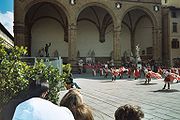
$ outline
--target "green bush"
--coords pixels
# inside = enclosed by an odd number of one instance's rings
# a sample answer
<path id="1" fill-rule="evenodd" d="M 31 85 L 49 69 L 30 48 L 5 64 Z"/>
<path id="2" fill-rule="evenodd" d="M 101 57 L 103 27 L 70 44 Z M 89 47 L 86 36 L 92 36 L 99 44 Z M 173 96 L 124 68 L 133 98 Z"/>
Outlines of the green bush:
<path id="1" fill-rule="evenodd" d="M 8 50 L 12 52 L 8 53 L 5 47 L 2 42 L 3 42 L 1 38 L 0 43 L 0 97 L 0 108 L 5 104 L 11 99 L 16 96 L 17 96 L 17 94 L 26 89 L 28 85 L 28 81 L 25 79 L 26 73 L 26 72 L 29 68 L 29 66 L 25 63 L 20 61 L 20 56 L 24 55 L 28 52 L 27 51 L 25 48 L 21 47 L 15 47 Z"/>
<path id="2" fill-rule="evenodd" d="M 54 68 L 51 66 L 47 66 L 42 62 L 44 61 L 38 61 L 40 62 L 36 62 L 34 66 L 29 68 L 29 70 L 28 70 L 26 75 L 26 79 L 30 81 L 38 80 L 39 82 L 48 81 L 49 83 L 50 90 L 48 91 L 50 91 L 48 95 L 48 99 L 52 102 L 56 104 L 59 98 L 59 94 L 60 90 L 64 87 L 63 84 L 63 79 L 61 74 L 60 76 L 59 70 Z"/>
<path id="3" fill-rule="evenodd" d="M 66 79 L 67 79 L 70 74 L 72 69 L 71 64 L 65 64 L 67 65 L 63 65 L 63 74 L 62 74 L 64 82 Z"/>
<path id="4" fill-rule="evenodd" d="M 0 108 L 1 108 L 12 99 L 14 98 L 20 93 L 28 90 L 29 82 L 29 81 L 34 80 L 38 80 L 42 82 L 44 80 L 48 80 L 50 88 L 50 93 L 49 91 L 48 99 L 54 103 L 57 103 L 58 99 L 58 94 L 62 87 L 64 87 L 63 81 L 67 75 L 68 73 L 67 74 L 63 73 L 64 74 L 60 75 L 59 70 L 54 68 L 51 66 L 46 66 L 42 61 L 36 62 L 35 66 L 30 66 L 20 60 L 22 56 L 26 55 L 27 51 L 25 47 L 19 47 L 15 46 L 15 47 L 9 49 L 8 52 L 3 44 L 1 38 L 0 40 L 0 97 Z M 71 69 L 70 65 L 66 65 L 67 69 Z"/>

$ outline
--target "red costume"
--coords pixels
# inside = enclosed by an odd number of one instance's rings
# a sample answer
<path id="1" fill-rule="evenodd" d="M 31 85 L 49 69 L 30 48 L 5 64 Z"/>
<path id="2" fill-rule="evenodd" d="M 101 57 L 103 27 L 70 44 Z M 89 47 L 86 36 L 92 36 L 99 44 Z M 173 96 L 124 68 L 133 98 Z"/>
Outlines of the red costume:
<path id="1" fill-rule="evenodd" d="M 129 79 L 131 75 L 131 68 L 128 68 L 128 72 L 127 72 Z"/>
<path id="2" fill-rule="evenodd" d="M 135 79 L 139 78 L 140 74 L 140 70 L 139 69 L 135 69 L 134 71 L 134 75 Z"/>
<path id="3" fill-rule="evenodd" d="M 168 73 L 170 74 L 166 77 L 169 77 L 170 81 L 176 80 L 180 80 L 180 76 L 174 73 Z"/>
<path id="4" fill-rule="evenodd" d="M 100 70 L 100 76 L 103 76 L 104 74 L 103 68 L 98 69 Z"/>
<path id="5" fill-rule="evenodd" d="M 158 72 L 161 76 L 163 73 L 163 69 L 162 71 L 161 67 L 158 67 Z"/>
<path id="6" fill-rule="evenodd" d="M 158 73 L 156 73 L 152 71 L 150 71 L 147 73 L 150 78 L 162 79 L 161 78 L 163 77 Z"/>
<path id="7" fill-rule="evenodd" d="M 118 76 L 119 75 L 121 78 L 125 69 L 124 67 L 120 67 L 119 70 Z"/>

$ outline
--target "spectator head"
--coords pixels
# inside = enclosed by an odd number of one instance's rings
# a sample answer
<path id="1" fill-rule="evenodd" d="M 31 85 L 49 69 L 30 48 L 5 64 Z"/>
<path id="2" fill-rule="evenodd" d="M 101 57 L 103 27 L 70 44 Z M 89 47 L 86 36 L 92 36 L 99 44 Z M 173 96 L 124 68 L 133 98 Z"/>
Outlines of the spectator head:
<path id="1" fill-rule="evenodd" d="M 65 95 L 62 99 L 60 103 L 60 106 L 62 106 L 66 107 L 72 112 L 75 119 L 76 120 L 94 120 L 91 109 L 86 105 L 83 102 L 83 100 L 82 95 L 81 95 L 79 90 L 77 89 L 70 89 Z"/>
<path id="2" fill-rule="evenodd" d="M 83 99 L 81 94 L 79 90 L 77 89 L 70 89 L 64 96 L 60 102 L 60 106 L 63 106 L 69 108 L 70 110 L 77 107 L 78 106 L 82 104 L 83 104 Z"/>
<path id="3" fill-rule="evenodd" d="M 84 104 L 77 106 L 77 108 L 74 108 L 72 111 L 73 115 L 75 119 L 76 120 L 94 120 L 91 109 L 89 108 L 90 107 Z"/>
<path id="4" fill-rule="evenodd" d="M 68 90 L 73 88 L 73 84 L 71 83 L 69 83 L 65 82 L 64 85 L 67 90 Z"/>
<path id="5" fill-rule="evenodd" d="M 31 85 L 31 86 L 29 90 L 29 96 L 30 98 L 34 97 L 38 97 L 45 98 L 47 95 L 49 91 L 49 85 L 47 81 L 45 82 L 39 82 L 35 81 L 36 83 L 35 84 L 33 83 L 35 85 Z"/>
<path id="6" fill-rule="evenodd" d="M 144 118 L 144 114 L 139 106 L 137 106 L 126 104 L 126 105 L 119 107 L 115 112 L 115 120 L 141 120 L 141 118 Z"/>

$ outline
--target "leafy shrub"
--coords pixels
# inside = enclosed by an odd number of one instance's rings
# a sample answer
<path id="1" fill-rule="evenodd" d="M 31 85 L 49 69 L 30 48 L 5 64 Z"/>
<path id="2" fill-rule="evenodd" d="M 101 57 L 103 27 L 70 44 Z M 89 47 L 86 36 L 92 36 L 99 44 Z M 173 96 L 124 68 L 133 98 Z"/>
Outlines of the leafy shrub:
<path id="1" fill-rule="evenodd" d="M 51 66 L 47 66 L 41 61 L 37 62 L 36 63 L 32 68 L 31 66 L 27 72 L 26 77 L 27 80 L 31 81 L 35 81 L 35 80 L 39 82 L 47 81 L 49 82 L 49 86 L 50 90 L 48 91 L 50 91 L 48 95 L 48 99 L 52 102 L 56 104 L 59 98 L 59 94 L 60 90 L 64 87 L 63 84 L 63 79 L 59 72 L 59 70 L 54 68 Z"/>
<path id="2" fill-rule="evenodd" d="M 70 74 L 72 69 L 71 64 L 65 64 L 67 65 L 63 65 L 63 72 L 62 76 L 64 81 L 67 79 Z"/>
<path id="3" fill-rule="evenodd" d="M 48 80 L 50 88 L 50 92 L 48 96 L 48 99 L 54 103 L 58 103 L 57 102 L 59 98 L 59 92 L 63 86 L 63 81 L 67 75 L 69 73 L 60 75 L 59 70 L 54 68 L 51 66 L 46 66 L 42 61 L 36 62 L 35 66 L 31 66 L 27 65 L 24 61 L 23 63 L 20 58 L 25 55 L 26 55 L 27 51 L 25 47 L 20 47 L 14 46 L 16 47 L 11 48 L 7 51 L 5 47 L 2 42 L 3 42 L 1 38 L 0 41 L 0 97 L 0 108 L 1 108 L 12 99 L 18 95 L 20 93 L 28 90 L 29 83 L 33 80 L 37 80 L 41 82 L 44 80 Z M 71 69 L 70 65 L 66 65 L 67 69 Z"/>
<path id="4" fill-rule="evenodd" d="M 2 42 L 4 41 L 0 40 L 0 97 L 0 108 L 11 99 L 16 96 L 17 96 L 18 93 L 26 89 L 28 85 L 28 81 L 25 79 L 26 73 L 26 72 L 29 68 L 29 66 L 25 63 L 20 61 L 20 56 L 24 55 L 28 52 L 27 51 L 24 47 L 15 47 L 10 49 L 11 52 L 9 53 L 6 51 L 4 46 Z"/>

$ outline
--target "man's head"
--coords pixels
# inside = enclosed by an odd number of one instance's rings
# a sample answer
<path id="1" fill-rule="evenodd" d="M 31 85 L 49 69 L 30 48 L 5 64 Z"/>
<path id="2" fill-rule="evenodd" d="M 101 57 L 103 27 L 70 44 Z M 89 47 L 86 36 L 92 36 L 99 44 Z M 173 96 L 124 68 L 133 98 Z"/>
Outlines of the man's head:
<path id="1" fill-rule="evenodd" d="M 49 85 L 47 81 L 45 82 L 39 82 L 37 83 L 36 81 L 35 86 L 31 87 L 30 90 L 30 97 L 29 95 L 30 98 L 34 97 L 38 97 L 45 98 L 47 95 L 49 91 Z"/>
<path id="2" fill-rule="evenodd" d="M 135 106 L 127 104 L 126 105 L 119 107 L 115 112 L 115 120 L 141 120 L 141 118 L 144 118 L 144 114 L 139 106 Z"/>

